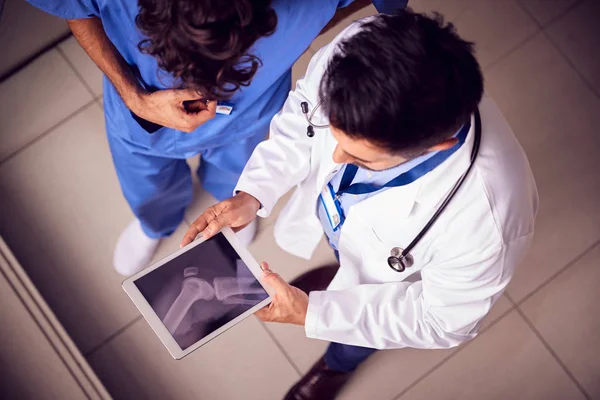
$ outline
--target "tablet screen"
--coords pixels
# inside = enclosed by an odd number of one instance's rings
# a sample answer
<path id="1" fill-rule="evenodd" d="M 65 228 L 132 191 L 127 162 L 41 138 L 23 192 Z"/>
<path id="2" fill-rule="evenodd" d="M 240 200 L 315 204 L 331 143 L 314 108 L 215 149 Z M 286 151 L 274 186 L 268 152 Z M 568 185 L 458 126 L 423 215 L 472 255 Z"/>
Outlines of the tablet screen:
<path id="1" fill-rule="evenodd" d="M 184 350 L 267 298 L 267 293 L 224 236 L 220 233 L 138 279 L 134 283 L 183 351 Z"/>

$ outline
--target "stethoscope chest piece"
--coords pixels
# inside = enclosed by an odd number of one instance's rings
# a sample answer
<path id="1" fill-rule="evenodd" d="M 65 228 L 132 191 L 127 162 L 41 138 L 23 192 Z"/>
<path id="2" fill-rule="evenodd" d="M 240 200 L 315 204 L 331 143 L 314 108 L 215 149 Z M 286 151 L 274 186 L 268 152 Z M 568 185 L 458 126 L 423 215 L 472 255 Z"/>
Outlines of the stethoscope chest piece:
<path id="1" fill-rule="evenodd" d="M 399 272 L 404 272 L 406 268 L 410 268 L 414 263 L 413 257 L 409 254 L 403 255 L 403 248 L 395 247 L 391 249 L 390 256 L 387 260 L 388 264 L 394 271 Z"/>

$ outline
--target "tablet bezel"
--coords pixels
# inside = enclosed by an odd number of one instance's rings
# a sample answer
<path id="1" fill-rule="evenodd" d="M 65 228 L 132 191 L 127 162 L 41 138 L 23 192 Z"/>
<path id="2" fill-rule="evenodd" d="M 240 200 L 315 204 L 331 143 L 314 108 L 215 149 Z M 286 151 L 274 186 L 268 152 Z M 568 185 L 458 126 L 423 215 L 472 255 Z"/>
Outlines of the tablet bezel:
<path id="1" fill-rule="evenodd" d="M 262 286 L 269 296 L 258 304 L 227 323 L 208 335 L 201 339 L 184 350 L 179 346 L 171 334 L 137 287 L 134 282 L 149 273 L 206 241 L 205 239 L 200 238 L 128 278 L 122 283 L 122 287 L 136 306 L 142 315 L 167 349 L 173 358 L 179 360 L 210 341 L 257 311 L 270 303 L 274 292 L 271 288 L 265 285 L 262 280 L 262 271 L 258 263 L 250 253 L 241 243 L 233 231 L 229 228 L 225 228 L 220 231 L 225 237 L 242 260 Z"/>

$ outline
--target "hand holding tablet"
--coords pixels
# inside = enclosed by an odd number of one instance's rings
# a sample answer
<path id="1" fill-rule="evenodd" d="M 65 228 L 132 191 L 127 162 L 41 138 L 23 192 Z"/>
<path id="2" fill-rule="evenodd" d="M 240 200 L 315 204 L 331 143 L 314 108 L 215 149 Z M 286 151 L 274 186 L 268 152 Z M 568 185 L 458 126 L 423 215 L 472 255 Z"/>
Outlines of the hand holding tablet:
<path id="1" fill-rule="evenodd" d="M 282 277 L 271 271 L 267 263 L 264 262 L 260 264 L 263 271 L 263 279 L 265 283 L 275 291 L 272 298 L 272 302 L 267 306 L 259 310 L 254 314 L 261 320 L 267 322 L 271 322 L 290 323 L 303 326 L 305 322 L 308 305 L 308 295 L 301 290 L 288 284 Z"/>

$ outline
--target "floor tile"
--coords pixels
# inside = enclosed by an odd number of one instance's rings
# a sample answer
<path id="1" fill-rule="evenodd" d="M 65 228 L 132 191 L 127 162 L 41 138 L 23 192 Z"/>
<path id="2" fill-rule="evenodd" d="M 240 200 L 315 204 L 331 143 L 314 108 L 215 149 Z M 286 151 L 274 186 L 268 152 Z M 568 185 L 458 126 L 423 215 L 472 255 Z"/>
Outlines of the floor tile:
<path id="1" fill-rule="evenodd" d="M 460 399 L 464 400 L 475 399 L 509 399 L 572 400 L 585 398 L 515 310 L 503 319 L 424 379 L 400 398 L 404 400 L 423 399 Z"/>
<path id="2" fill-rule="evenodd" d="M 538 29 L 536 23 L 523 10 L 515 0 L 498 1 L 494 0 L 415 0 L 408 3 L 414 11 L 427 13 L 438 12 L 444 16 L 445 20 L 454 23 L 459 34 L 465 39 L 475 42 L 478 60 L 483 68 L 488 67 Z"/>
<path id="3" fill-rule="evenodd" d="M 475 2 L 471 1 L 466 9 L 455 19 L 458 32 L 464 39 L 474 41 L 477 56 L 479 63 L 485 69 L 538 30 L 538 26 L 519 5 L 516 0 L 499 1 L 495 0 L 481 0 Z"/>
<path id="4" fill-rule="evenodd" d="M 91 101 L 92 97 L 72 71 L 61 55 L 55 50 L 51 50 L 38 58 L 31 64 L 11 77 L 0 85 L 0 122 L 0 161 L 27 144 L 71 114 Z"/>
<path id="5" fill-rule="evenodd" d="M 571 6 L 579 0 L 520 0 L 521 3 L 536 20 L 540 25 L 544 26 L 563 13 Z"/>
<path id="6" fill-rule="evenodd" d="M 5 74 L 58 39 L 70 32 L 65 20 L 46 13 L 21 0 L 9 0 L 5 2 L 0 25 L 0 62 L 0 76 Z"/>
<path id="7" fill-rule="evenodd" d="M 455 24 L 460 35 L 465 39 L 475 41 L 478 58 L 483 68 L 486 68 L 539 29 L 535 22 L 519 5 L 516 0 L 499 1 L 495 0 L 481 0 L 476 2 L 468 0 L 415 0 L 408 3 L 414 11 L 429 13 L 435 11 L 440 13 L 449 21 Z M 316 39 L 311 47 L 316 50 L 328 43 L 347 26 L 355 20 L 376 13 L 375 7 L 368 7 L 357 12 L 330 31 Z"/>
<path id="8" fill-rule="evenodd" d="M 470 4 L 473 0 L 410 0 L 408 5 L 416 12 L 431 14 L 433 12 L 437 12 L 443 15 L 446 20 L 455 21 Z"/>
<path id="9" fill-rule="evenodd" d="M 317 37 L 313 42 L 310 47 L 315 52 L 325 45 L 329 43 L 340 33 L 347 27 L 355 21 L 371 15 L 377 14 L 377 11 L 373 5 L 366 6 L 368 7 L 363 8 L 352 14 L 345 19 L 340 22 L 325 33 Z"/>
<path id="10" fill-rule="evenodd" d="M 95 97 L 101 95 L 103 91 L 102 83 L 103 75 L 99 68 L 95 64 L 85 52 L 74 37 L 71 37 L 59 45 L 60 50 L 72 65 L 88 86 L 92 91 Z"/>
<path id="11" fill-rule="evenodd" d="M 600 282 L 600 244 L 570 268 L 562 273 L 548 285 L 522 304 L 521 309 L 547 342 L 592 398 L 596 399 L 600 398 L 600 348 L 598 342 L 598 334 L 600 330 L 600 314 L 598 310 L 598 282 Z"/>
<path id="12" fill-rule="evenodd" d="M 106 140 L 102 113 L 95 103 L 85 109 L 4 164 L 0 168 L 0 230 L 11 248 L 35 284 L 83 353 L 87 352 L 134 318 L 138 312 L 121 288 L 122 277 L 112 269 L 112 256 L 115 243 L 121 231 L 133 217 L 121 193 Z"/>
<path id="13" fill-rule="evenodd" d="M 2 272 L 0 276 L 0 339 L 0 352 L 2 356 L 0 363 L 2 384 L 0 388 L 0 397 L 4 399 L 38 399 L 42 398 L 61 399 L 68 397 L 84 399 L 86 395 L 68 367 L 76 360 L 72 357 L 69 364 L 61 358 L 67 347 L 61 347 L 61 353 L 54 348 L 58 336 L 53 335 L 51 340 L 46 336 L 44 331 L 38 324 L 43 315 L 39 309 L 34 308 L 33 316 L 30 307 L 35 306 L 31 297 L 24 300 L 21 296 L 25 290 L 25 286 L 19 286 L 18 292 L 13 285 L 17 277 L 7 280 L 4 274 L 6 269 L 11 269 L 2 257 Z M 43 325 L 45 329 L 50 329 L 44 320 Z M 36 384 L 23 384 L 32 381 Z"/>
<path id="14" fill-rule="evenodd" d="M 89 361 L 115 399 L 174 399 L 181 400 L 192 399 L 215 400 L 236 399 L 277 400 L 282 398 L 286 391 L 299 376 L 286 360 L 255 317 L 250 317 L 207 344 L 181 360 L 173 360 L 144 319 L 140 320 L 99 351 L 91 356 Z M 118 373 L 114 372 L 118 365 Z"/>
<path id="15" fill-rule="evenodd" d="M 597 22 L 600 21 L 600 1 L 594 0 L 586 0 L 550 26 L 547 30 L 548 34 L 573 63 L 575 67 L 595 89 L 596 93 L 600 96 L 600 29 Z"/>
<path id="16" fill-rule="evenodd" d="M 514 300 L 519 301 L 595 242 L 600 236 L 600 182 L 596 173 L 600 168 L 600 160 L 597 156 L 600 146 L 597 130 L 600 125 L 600 101 L 585 84 L 544 35 L 540 34 L 487 72 L 487 88 L 492 97 L 496 100 L 526 152 L 536 179 L 540 197 L 540 203 L 532 248 L 508 288 L 508 293 Z"/>

